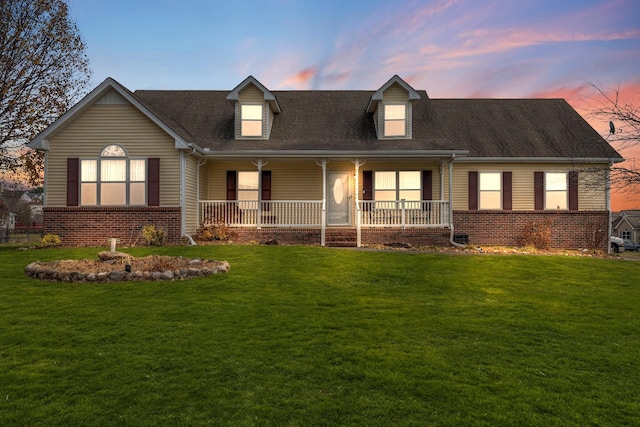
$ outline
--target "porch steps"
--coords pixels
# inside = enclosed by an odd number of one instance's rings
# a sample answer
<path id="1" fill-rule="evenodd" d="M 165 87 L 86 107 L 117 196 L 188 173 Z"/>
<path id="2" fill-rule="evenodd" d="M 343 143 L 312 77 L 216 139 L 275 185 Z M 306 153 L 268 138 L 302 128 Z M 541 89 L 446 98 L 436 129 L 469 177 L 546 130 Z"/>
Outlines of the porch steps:
<path id="1" fill-rule="evenodd" d="M 357 231 L 354 229 L 327 229 L 325 236 L 325 245 L 329 247 L 357 247 Z"/>

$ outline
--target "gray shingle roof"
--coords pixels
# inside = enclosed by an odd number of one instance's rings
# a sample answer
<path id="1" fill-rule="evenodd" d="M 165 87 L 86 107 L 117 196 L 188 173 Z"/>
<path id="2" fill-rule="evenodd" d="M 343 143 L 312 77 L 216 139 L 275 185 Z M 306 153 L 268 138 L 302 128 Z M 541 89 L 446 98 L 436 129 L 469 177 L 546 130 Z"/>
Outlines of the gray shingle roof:
<path id="1" fill-rule="evenodd" d="M 425 91 L 417 91 L 423 97 L 413 105 L 413 134 L 410 140 L 379 140 L 376 135 L 373 119 L 365 110 L 374 91 L 272 91 L 283 111 L 275 116 L 269 140 L 234 140 L 234 107 L 226 98 L 228 91 L 135 91 L 134 96 L 187 141 L 215 152 L 263 150 L 273 151 L 308 150 L 371 152 L 390 150 L 420 151 L 425 150 L 468 150 L 468 157 L 542 158 L 547 157 L 615 159 L 622 157 L 563 99 L 429 99 Z"/>

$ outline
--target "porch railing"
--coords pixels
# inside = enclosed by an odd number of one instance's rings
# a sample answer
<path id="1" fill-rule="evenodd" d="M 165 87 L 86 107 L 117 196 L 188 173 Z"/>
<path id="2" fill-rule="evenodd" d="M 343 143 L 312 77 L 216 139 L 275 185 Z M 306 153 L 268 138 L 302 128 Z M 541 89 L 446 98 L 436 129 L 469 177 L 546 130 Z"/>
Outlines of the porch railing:
<path id="1" fill-rule="evenodd" d="M 199 222 L 206 223 L 221 221 L 232 227 L 322 227 L 322 201 L 243 201 L 205 200 L 199 202 Z M 410 201 L 400 200 L 398 201 L 359 201 L 360 227 L 443 227 L 449 225 L 449 201 Z"/>
<path id="2" fill-rule="evenodd" d="M 322 223 L 322 201 L 232 201 L 206 200 L 199 203 L 200 214 L 198 219 L 202 223 L 221 221 L 230 226 L 237 227 L 320 227 Z"/>
<path id="3" fill-rule="evenodd" d="M 364 227 L 441 227 L 449 225 L 449 201 L 411 201 L 400 200 L 396 201 L 359 201 L 360 225 Z"/>

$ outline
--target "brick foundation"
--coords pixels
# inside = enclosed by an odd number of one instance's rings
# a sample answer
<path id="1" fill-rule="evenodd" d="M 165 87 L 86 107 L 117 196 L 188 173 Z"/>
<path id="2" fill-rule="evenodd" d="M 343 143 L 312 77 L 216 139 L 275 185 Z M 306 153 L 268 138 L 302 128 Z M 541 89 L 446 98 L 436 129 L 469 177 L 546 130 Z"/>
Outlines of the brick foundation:
<path id="1" fill-rule="evenodd" d="M 550 247 L 558 249 L 607 249 L 607 238 L 609 215 L 607 211 L 547 211 L 543 212 L 525 211 L 453 211 L 455 234 L 467 234 L 470 245 L 519 246 L 525 229 L 533 221 L 539 224 L 549 221 L 551 234 Z M 109 238 L 120 238 L 119 245 L 137 245 L 144 244 L 141 232 L 142 226 L 150 224 L 165 229 L 168 243 L 181 243 L 181 209 L 177 207 L 101 208 L 46 208 L 44 210 L 43 232 L 59 235 L 65 246 L 107 246 Z M 362 228 L 362 244 L 409 243 L 415 246 L 448 246 L 450 234 L 449 228 L 419 228 L 415 229 L 381 228 Z M 228 239 L 238 243 L 264 243 L 270 239 L 286 244 L 298 244 L 321 245 L 321 229 L 263 228 L 259 230 L 254 228 L 229 228 Z M 331 245 L 331 230 L 327 230 L 327 245 Z"/>
<path id="2" fill-rule="evenodd" d="M 169 244 L 182 243 L 181 220 L 181 207 L 124 207 L 120 208 L 80 207 L 44 207 L 43 233 L 59 235 L 64 246 L 109 246 L 109 238 L 119 238 L 119 245 L 141 245 L 145 244 L 141 231 L 143 226 L 150 225 L 164 229 Z"/>
<path id="3" fill-rule="evenodd" d="M 455 234 L 467 234 L 470 244 L 484 245 L 513 246 L 519 245 L 525 229 L 533 221 L 539 224 L 549 221 L 551 234 L 550 248 L 559 249 L 596 249 L 607 250 L 609 215 L 607 211 L 546 211 L 542 212 L 526 211 L 453 211 Z"/>
<path id="4" fill-rule="evenodd" d="M 454 211 L 454 226 L 455 234 L 466 234 L 470 245 L 519 246 L 526 227 L 533 222 L 541 224 L 547 220 L 550 225 L 550 248 L 559 249 L 594 249 L 607 250 L 607 237 L 609 216 L 607 211 L 547 211 L 543 212 L 523 211 Z M 446 228 L 418 228 L 414 229 L 384 228 L 362 228 L 362 244 L 410 243 L 414 246 L 449 246 L 450 230 Z M 264 228 L 260 230 L 254 229 L 229 229 L 229 240 L 240 243 L 256 242 L 261 243 L 273 239 L 286 244 L 321 244 L 321 231 L 317 229 L 276 229 Z M 331 245 L 330 236 L 331 230 L 327 230 L 327 246 Z"/>

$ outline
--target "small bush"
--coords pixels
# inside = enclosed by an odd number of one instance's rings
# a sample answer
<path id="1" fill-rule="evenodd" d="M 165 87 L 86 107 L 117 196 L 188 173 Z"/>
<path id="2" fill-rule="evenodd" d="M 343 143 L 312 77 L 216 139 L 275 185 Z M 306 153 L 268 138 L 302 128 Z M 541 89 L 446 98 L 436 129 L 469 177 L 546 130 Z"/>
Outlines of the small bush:
<path id="1" fill-rule="evenodd" d="M 202 223 L 198 229 L 196 237 L 200 240 L 204 241 L 221 240 L 227 240 L 228 236 L 227 235 L 228 228 L 226 224 L 223 220 L 218 219 L 208 223 Z"/>
<path id="2" fill-rule="evenodd" d="M 40 248 L 41 247 L 53 247 L 61 245 L 62 241 L 61 241 L 60 237 L 54 234 L 45 234 L 41 239 L 39 243 Z"/>
<path id="3" fill-rule="evenodd" d="M 523 229 L 522 235 L 518 238 L 518 246 L 531 246 L 541 250 L 545 250 L 549 248 L 551 241 L 551 230 L 553 224 L 551 220 L 548 219 L 540 221 L 533 220 L 528 222 Z"/>
<path id="4" fill-rule="evenodd" d="M 164 231 L 162 227 L 157 228 L 152 225 L 145 225 L 142 229 L 142 234 L 145 241 L 148 246 L 162 246 L 165 242 L 166 236 Z"/>

